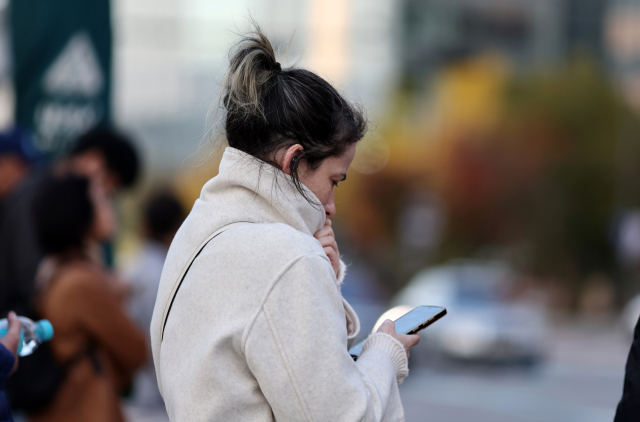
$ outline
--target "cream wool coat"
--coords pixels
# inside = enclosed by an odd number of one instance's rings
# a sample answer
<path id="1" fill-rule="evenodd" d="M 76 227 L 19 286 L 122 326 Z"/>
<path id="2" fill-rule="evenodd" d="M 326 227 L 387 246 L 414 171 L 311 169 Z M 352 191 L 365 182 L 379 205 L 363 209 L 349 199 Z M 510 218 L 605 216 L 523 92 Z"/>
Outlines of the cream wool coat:
<path id="1" fill-rule="evenodd" d="M 152 350 L 158 381 L 172 422 L 225 421 L 404 421 L 404 415 L 397 384 L 408 374 L 406 353 L 402 345 L 388 334 L 375 334 L 369 337 L 359 360 L 355 363 L 348 353 L 348 342 L 356 336 L 359 326 L 357 316 L 341 295 L 337 278 L 321 245 L 312 235 L 325 224 L 324 208 L 309 204 L 294 188 L 284 173 L 236 149 L 226 148 L 218 175 L 209 181 L 171 245 L 163 271 L 151 327 Z M 161 338 L 161 321 L 171 290 L 190 257 L 206 237 L 225 225 L 240 221 L 252 222 L 230 228 L 209 242 L 191 266 L 174 300 Z M 345 277 L 343 264 L 339 279 Z"/>

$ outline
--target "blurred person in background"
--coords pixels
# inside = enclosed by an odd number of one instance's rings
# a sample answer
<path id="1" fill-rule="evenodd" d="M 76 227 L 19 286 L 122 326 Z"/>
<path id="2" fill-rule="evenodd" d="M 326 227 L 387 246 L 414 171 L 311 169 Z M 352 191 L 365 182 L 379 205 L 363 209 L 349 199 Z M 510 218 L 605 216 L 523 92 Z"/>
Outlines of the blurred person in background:
<path id="1" fill-rule="evenodd" d="M 14 193 L 5 205 L 4 216 L 0 222 L 0 315 L 13 308 L 20 315 L 36 318 L 30 305 L 33 293 L 33 282 L 37 268 L 43 256 L 36 238 L 33 219 L 30 210 L 34 193 L 42 183 L 52 172 L 57 173 L 70 172 L 88 177 L 100 185 L 107 196 L 113 196 L 118 189 L 132 186 L 136 179 L 139 171 L 139 157 L 130 139 L 110 128 L 96 128 L 83 135 L 66 155 L 52 164 L 33 172 L 14 189 Z"/>
<path id="2" fill-rule="evenodd" d="M 125 277 L 130 286 L 130 294 L 128 298 L 128 309 L 130 315 L 140 328 L 147 336 L 147 341 L 150 342 L 149 331 L 162 271 L 169 246 L 185 217 L 185 211 L 176 197 L 171 192 L 163 192 L 154 195 L 148 200 L 144 208 L 144 233 L 145 239 L 140 252 L 130 270 Z M 149 348 L 147 363 L 135 374 L 133 388 L 133 405 L 150 408 L 165 407 L 159 391 L 152 356 Z"/>
<path id="3" fill-rule="evenodd" d="M 614 422 L 637 422 L 640 418 L 640 319 L 639 319 L 634 331 L 633 341 L 628 356 L 627 363 L 626 363 L 622 397 L 617 407 Z"/>
<path id="4" fill-rule="evenodd" d="M 359 141 L 366 131 L 366 122 L 361 112 L 345 100 L 329 83 L 310 71 L 294 68 L 281 69 L 269 40 L 256 25 L 254 32 L 243 37 L 230 54 L 230 68 L 224 85 L 225 129 L 229 147 L 225 150 L 217 176 L 205 184 L 199 199 L 172 242 L 163 272 L 151 327 L 152 348 L 159 383 L 171 421 L 302 421 L 399 421 L 405 418 L 398 387 L 408 372 L 407 351 L 419 341 L 419 337 L 396 334 L 393 322 L 387 321 L 368 339 L 356 363 L 348 353 L 348 344 L 360 331 L 358 317 L 339 292 L 345 273 L 330 221 L 335 214 L 334 188 L 345 179 Z"/>
<path id="5" fill-rule="evenodd" d="M 32 205 L 36 234 L 45 257 L 40 266 L 36 278 L 37 310 L 41 317 L 50 320 L 55 330 L 55 336 L 50 344 L 56 362 L 67 370 L 62 383 L 52 400 L 42 412 L 30 415 L 30 421 L 69 422 L 119 422 L 123 420 L 118 397 L 128 387 L 133 371 L 143 364 L 146 356 L 145 337 L 125 313 L 121 291 L 115 288 L 114 276 L 102 265 L 100 257 L 100 243 L 110 238 L 115 228 L 114 213 L 102 183 L 72 174 L 59 176 L 51 175 L 42 182 L 35 193 Z"/>
<path id="6" fill-rule="evenodd" d="M 9 328 L 6 334 L 0 340 L 0 421 L 5 422 L 9 422 L 13 421 L 11 407 L 5 389 L 5 384 L 7 379 L 16 369 L 18 365 L 18 356 L 17 351 L 20 339 L 21 328 L 22 324 L 15 312 L 9 312 L 8 315 Z"/>
<path id="7" fill-rule="evenodd" d="M 3 205 L 18 185 L 28 176 L 31 166 L 40 159 L 40 155 L 33 143 L 33 138 L 29 132 L 17 126 L 7 131 L 0 133 L 0 221 L 2 221 Z"/>
<path id="8" fill-rule="evenodd" d="M 119 188 L 133 185 L 139 171 L 139 161 L 137 152 L 128 138 L 108 127 L 100 127 L 92 130 L 81 136 L 67 154 L 55 161 L 51 165 L 35 167 L 16 188 L 4 205 L 4 215 L 0 223 L 0 317 L 11 308 L 21 315 L 34 319 L 41 319 L 34 306 L 34 281 L 37 269 L 44 255 L 36 236 L 34 219 L 31 210 L 34 195 L 44 181 L 53 174 L 71 173 L 86 176 L 100 186 L 105 195 L 112 196 Z M 12 377 L 7 386 L 14 409 L 30 413 L 36 411 L 50 400 L 59 383 L 59 371 L 53 368 L 54 360 L 49 345 L 44 345 L 28 358 L 30 364 L 21 366 Z"/>

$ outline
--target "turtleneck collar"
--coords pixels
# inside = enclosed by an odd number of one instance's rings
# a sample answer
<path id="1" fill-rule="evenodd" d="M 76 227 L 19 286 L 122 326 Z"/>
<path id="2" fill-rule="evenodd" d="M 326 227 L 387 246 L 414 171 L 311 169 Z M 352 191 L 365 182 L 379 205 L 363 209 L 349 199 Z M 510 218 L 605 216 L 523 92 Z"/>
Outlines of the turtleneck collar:
<path id="1" fill-rule="evenodd" d="M 227 201 L 237 212 L 236 221 L 249 221 L 259 223 L 284 223 L 304 233 L 312 235 L 324 226 L 326 218 L 324 209 L 315 195 L 303 185 L 306 194 L 312 203 L 308 201 L 296 189 L 290 176 L 273 166 L 235 148 L 227 147 L 220 164 L 218 176 L 209 181 L 202 189 L 201 201 L 217 203 L 222 206 Z M 221 198 L 227 198 L 220 203 Z"/>

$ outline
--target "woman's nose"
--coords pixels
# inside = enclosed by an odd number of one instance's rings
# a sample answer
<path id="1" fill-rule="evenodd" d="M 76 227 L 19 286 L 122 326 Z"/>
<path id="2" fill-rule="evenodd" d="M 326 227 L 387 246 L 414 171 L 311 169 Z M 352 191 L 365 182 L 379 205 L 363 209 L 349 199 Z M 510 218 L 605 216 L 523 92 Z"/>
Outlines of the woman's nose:
<path id="1" fill-rule="evenodd" d="M 324 205 L 324 207 L 327 218 L 331 218 L 335 216 L 336 212 L 335 202 L 334 201 L 330 201 L 330 202 Z"/>

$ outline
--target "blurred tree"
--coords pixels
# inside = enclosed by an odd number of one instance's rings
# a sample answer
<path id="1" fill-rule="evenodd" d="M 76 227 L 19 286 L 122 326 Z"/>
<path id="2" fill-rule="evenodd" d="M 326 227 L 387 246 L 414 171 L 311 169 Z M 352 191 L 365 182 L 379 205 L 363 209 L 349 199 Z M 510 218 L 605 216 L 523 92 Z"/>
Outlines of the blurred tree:
<path id="1" fill-rule="evenodd" d="M 575 287 L 590 274 L 601 271 L 611 274 L 616 270 L 610 233 L 613 216 L 618 207 L 637 205 L 640 179 L 635 163 L 640 162 L 640 126 L 610 82 L 594 63 L 585 57 L 577 57 L 559 69 L 513 78 L 504 93 L 505 111 L 501 123 L 495 130 L 476 139 L 461 136 L 453 142 L 448 154 L 447 177 L 443 188 L 449 209 L 449 227 L 443 257 L 472 254 L 488 246 L 508 247 L 524 243 L 529 254 L 530 270 L 542 275 L 553 275 Z"/>
<path id="2" fill-rule="evenodd" d="M 340 217 L 347 223 L 356 247 L 369 254 L 369 260 L 385 274 L 385 280 L 392 291 L 400 288 L 413 275 L 402 271 L 397 229 L 404 197 L 413 192 L 431 192 L 443 199 L 447 226 L 436 260 L 482 255 L 487 250 L 502 251 L 524 271 L 561 281 L 575 292 L 592 273 L 614 274 L 616 269 L 610 232 L 614 215 L 620 207 L 636 207 L 640 203 L 640 122 L 624 103 L 620 94 L 594 61 L 584 56 L 574 57 L 561 67 L 539 71 L 513 73 L 504 61 L 494 56 L 485 56 L 450 65 L 434 78 L 433 87 L 423 92 L 400 92 L 390 102 L 389 111 L 374 130 L 388 143 L 390 150 L 388 164 L 374 175 L 353 174 L 344 189 L 338 190 Z M 426 257 L 422 265 L 434 262 Z"/>

